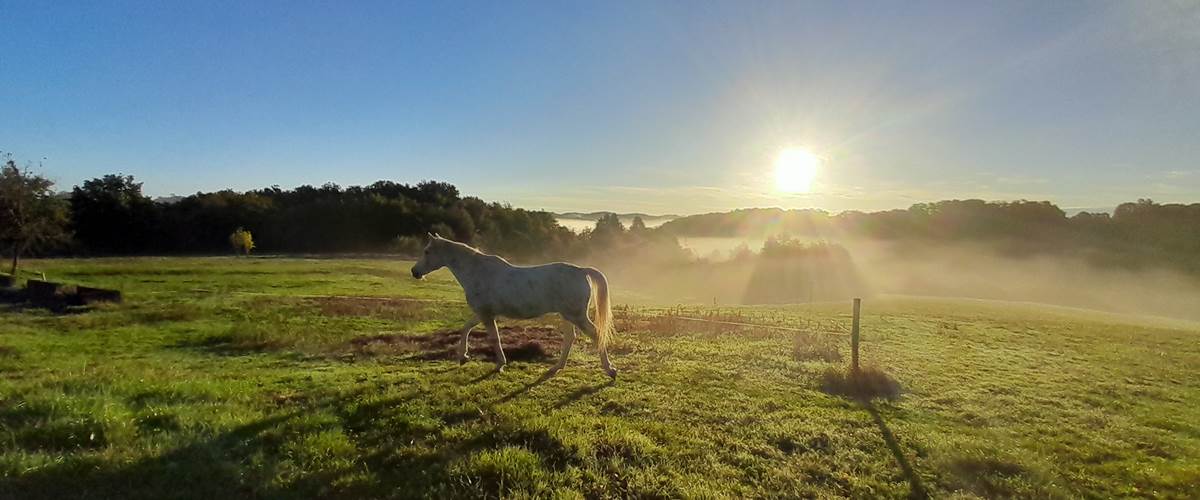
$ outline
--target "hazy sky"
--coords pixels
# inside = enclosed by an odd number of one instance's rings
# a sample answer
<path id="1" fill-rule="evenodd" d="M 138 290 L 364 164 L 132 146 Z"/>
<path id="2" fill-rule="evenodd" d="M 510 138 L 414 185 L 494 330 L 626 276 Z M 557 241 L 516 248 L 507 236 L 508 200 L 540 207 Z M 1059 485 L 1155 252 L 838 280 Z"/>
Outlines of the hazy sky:
<path id="1" fill-rule="evenodd" d="M 151 195 L 320 183 L 363 184 L 379 179 L 450 181 L 469 194 L 531 208 L 689 213 L 753 206 L 877 209 L 948 198 L 1048 199 L 1067 207 L 1103 207 L 1145 196 L 1162 201 L 1200 201 L 1200 1 L 868 2 L 565 2 L 88 2 L 0 0 L 0 148 L 21 160 L 42 161 L 44 171 L 66 188 L 103 173 L 133 173 Z M 786 146 L 805 146 L 824 159 L 811 194 L 785 196 L 774 191 L 771 161 Z"/>

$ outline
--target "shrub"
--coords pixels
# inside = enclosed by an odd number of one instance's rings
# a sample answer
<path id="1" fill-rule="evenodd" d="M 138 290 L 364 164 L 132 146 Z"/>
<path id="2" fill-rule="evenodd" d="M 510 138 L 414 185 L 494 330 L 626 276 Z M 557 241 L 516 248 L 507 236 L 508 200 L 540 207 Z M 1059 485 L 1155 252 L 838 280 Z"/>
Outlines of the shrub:
<path id="1" fill-rule="evenodd" d="M 249 255 L 251 251 L 255 248 L 252 235 L 250 232 L 240 227 L 230 235 L 229 240 L 234 251 L 239 254 L 245 255 Z"/>

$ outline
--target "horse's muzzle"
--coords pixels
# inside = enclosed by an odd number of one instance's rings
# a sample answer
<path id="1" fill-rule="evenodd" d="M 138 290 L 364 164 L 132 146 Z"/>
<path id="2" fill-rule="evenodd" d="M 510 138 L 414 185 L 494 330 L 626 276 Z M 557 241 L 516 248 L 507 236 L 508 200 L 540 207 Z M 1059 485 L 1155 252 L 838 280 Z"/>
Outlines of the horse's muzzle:
<path id="1" fill-rule="evenodd" d="M 411 269 L 411 273 L 414 278 L 418 280 L 422 278 L 422 275 L 418 272 L 416 268 L 415 267 Z"/>

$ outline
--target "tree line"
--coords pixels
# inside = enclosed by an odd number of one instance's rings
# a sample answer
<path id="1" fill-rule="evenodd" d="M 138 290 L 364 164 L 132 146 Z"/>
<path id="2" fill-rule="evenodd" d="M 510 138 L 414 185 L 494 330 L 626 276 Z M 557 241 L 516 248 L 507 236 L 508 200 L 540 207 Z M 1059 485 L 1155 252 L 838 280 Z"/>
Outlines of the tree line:
<path id="1" fill-rule="evenodd" d="M 253 247 L 263 253 L 318 253 L 414 251 L 410 243 L 429 232 L 522 258 L 537 258 L 568 253 L 576 235 L 557 224 L 553 216 L 546 212 L 525 210 L 461 195 L 454 185 L 429 180 L 412 185 L 383 180 L 367 186 L 342 187 L 332 184 L 282 189 L 278 187 L 242 192 L 227 190 L 210 193 L 198 193 L 170 202 L 155 202 L 142 193 L 142 185 L 131 176 L 107 175 L 76 186 L 69 195 L 71 227 L 74 234 L 72 252 L 87 255 L 218 253 L 228 250 L 231 233 L 240 228 L 253 235 Z"/>
<path id="2" fill-rule="evenodd" d="M 665 223 L 657 229 L 677 236 L 756 237 L 784 234 L 839 241 L 848 238 L 881 240 L 916 246 L 932 243 L 976 243 L 1010 256 L 1046 254 L 1079 256 L 1102 266 L 1143 267 L 1164 266 L 1200 275 L 1200 204 L 1162 204 L 1146 199 L 1121 204 L 1111 213 L 1082 212 L 1069 216 L 1060 208 L 1048 201 L 1028 201 L 994 202 L 972 199 L 917 203 L 908 208 L 869 213 L 850 211 L 833 214 L 818 210 L 747 209 L 685 217 Z"/>
<path id="3" fill-rule="evenodd" d="M 14 271 L 18 254 L 94 256 L 123 255 L 204 254 L 257 251 L 263 253 L 352 253 L 383 252 L 414 255 L 422 246 L 427 231 L 523 262 L 573 258 L 631 248 L 652 234 L 639 220 L 627 231 L 615 215 L 600 218 L 595 229 L 579 234 L 559 225 L 550 212 L 522 209 L 461 194 L 453 184 L 431 180 L 410 184 L 382 180 L 367 186 L 342 187 L 331 183 L 317 187 L 305 185 L 290 189 L 274 187 L 243 192 L 225 190 L 162 201 L 149 198 L 133 175 L 111 174 L 85 181 L 68 192 L 55 192 L 51 182 L 9 158 L 0 166 L 0 253 L 12 255 Z M 14 219 L 12 207 L 23 219 Z"/>
<path id="4" fill-rule="evenodd" d="M 679 245 L 676 236 L 764 237 L 783 234 L 837 242 L 849 237 L 912 243 L 978 243 L 1013 256 L 1046 253 L 1079 255 L 1099 264 L 1129 266 L 1170 266 L 1200 276 L 1200 204 L 1161 204 L 1145 199 L 1119 205 L 1112 214 L 1082 212 L 1071 216 L 1049 201 L 988 202 L 980 200 L 953 200 L 916 204 L 906 209 L 868 213 L 852 211 L 832 214 L 817 210 L 748 209 L 683 217 L 650 230 L 637 218 L 628 229 L 611 213 L 601 216 L 593 229 L 578 234 L 558 224 L 550 212 L 523 209 L 462 195 L 454 185 L 430 180 L 412 184 L 382 180 L 367 186 L 307 185 L 289 189 L 273 187 L 243 192 L 228 190 L 196 194 L 168 201 L 155 201 L 143 193 L 142 184 L 130 175 L 112 174 L 85 181 L 67 193 L 55 191 L 51 182 L 8 157 L 0 166 L 0 252 L 13 258 L 28 253 L 88 256 L 167 254 L 210 254 L 255 250 L 262 253 L 347 253 L 384 252 L 416 254 L 428 231 L 522 262 L 573 259 L 596 263 L 635 258 L 644 264 L 687 263 L 697 258 Z M 768 246 L 763 257 L 778 257 L 778 248 Z"/>

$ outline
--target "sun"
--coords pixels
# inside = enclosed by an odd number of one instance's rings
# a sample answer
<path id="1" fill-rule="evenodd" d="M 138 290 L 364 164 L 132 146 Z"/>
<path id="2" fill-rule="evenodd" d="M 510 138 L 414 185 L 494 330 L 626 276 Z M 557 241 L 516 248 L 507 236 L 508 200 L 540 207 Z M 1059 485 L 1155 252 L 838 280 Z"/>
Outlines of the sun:
<path id="1" fill-rule="evenodd" d="M 820 163 L 820 159 L 808 150 L 796 148 L 787 148 L 780 152 L 775 162 L 776 187 L 779 191 L 787 193 L 806 193 L 810 191 Z"/>

